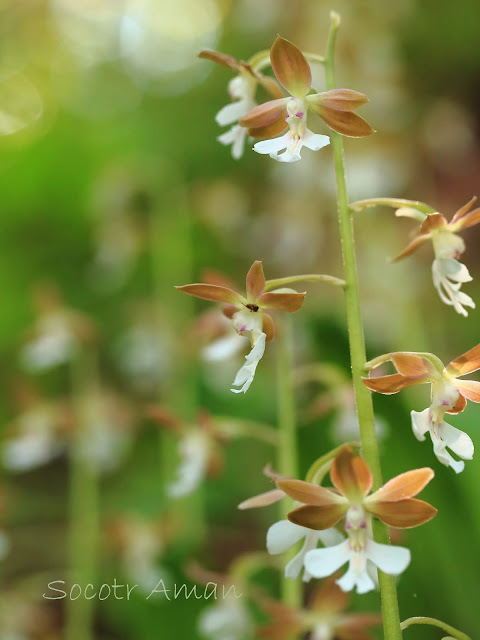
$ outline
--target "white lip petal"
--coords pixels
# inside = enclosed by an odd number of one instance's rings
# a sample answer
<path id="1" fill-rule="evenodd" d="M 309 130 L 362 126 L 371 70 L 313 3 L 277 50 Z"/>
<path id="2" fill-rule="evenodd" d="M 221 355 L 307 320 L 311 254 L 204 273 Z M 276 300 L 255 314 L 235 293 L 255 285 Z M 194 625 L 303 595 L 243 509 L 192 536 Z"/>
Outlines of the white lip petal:
<path id="1" fill-rule="evenodd" d="M 287 148 L 290 142 L 291 138 L 290 132 L 288 132 L 282 136 L 278 138 L 268 139 L 260 141 L 255 144 L 253 148 L 257 153 L 262 154 L 268 154 L 272 156 L 272 154 L 276 154 L 280 151 Z"/>
<path id="2" fill-rule="evenodd" d="M 231 389 L 232 392 L 237 393 L 241 392 L 246 393 L 253 381 L 257 365 L 263 356 L 265 349 L 266 335 L 265 333 L 261 333 L 250 352 L 245 358 L 246 362 L 245 363 L 238 372 L 233 383 L 233 386 L 240 386 L 240 389 Z"/>
<path id="3" fill-rule="evenodd" d="M 269 527 L 267 534 L 267 549 L 270 554 L 274 555 L 283 553 L 303 538 L 309 530 L 293 523 L 288 520 L 280 520 Z"/>
<path id="4" fill-rule="evenodd" d="M 320 134 L 316 134 L 307 129 L 303 137 L 303 146 L 305 146 L 313 151 L 317 151 L 330 144 L 330 139 L 328 136 Z"/>
<path id="5" fill-rule="evenodd" d="M 466 266 L 453 258 L 439 258 L 438 261 L 440 272 L 446 277 L 456 282 L 463 283 L 469 282 L 473 279 L 470 275 Z"/>
<path id="6" fill-rule="evenodd" d="M 380 544 L 370 539 L 366 543 L 365 551 L 367 558 L 372 561 L 375 565 L 385 573 L 392 575 L 398 575 L 404 571 L 409 565 L 411 558 L 411 554 L 408 548 Z"/>
<path id="7" fill-rule="evenodd" d="M 446 446 L 450 448 L 455 454 L 464 459 L 469 460 L 473 459 L 474 450 L 474 446 L 470 437 L 466 433 L 444 422 L 438 428 L 440 438 L 442 439 Z"/>
<path id="8" fill-rule="evenodd" d="M 202 435 L 192 433 L 185 436 L 179 443 L 179 449 L 181 461 L 177 469 L 177 477 L 175 481 L 167 486 L 166 492 L 169 497 L 178 498 L 189 494 L 196 490 L 201 483 L 206 473 L 209 457 L 209 447 L 207 439 Z"/>
<path id="9" fill-rule="evenodd" d="M 430 409 L 426 409 L 421 412 L 411 411 L 412 429 L 415 436 L 419 441 L 425 441 L 425 435 L 430 429 L 431 424 L 430 415 Z"/>
<path id="10" fill-rule="evenodd" d="M 347 539 L 338 545 L 321 549 L 315 549 L 308 552 L 305 556 L 305 567 L 311 575 L 317 578 L 325 577 L 332 574 L 350 559 L 351 552 L 349 540 Z"/>
<path id="11" fill-rule="evenodd" d="M 360 572 L 355 571 L 352 565 L 350 565 L 346 573 L 338 580 L 336 582 L 344 592 L 351 591 L 356 586 L 357 593 L 362 594 L 374 590 L 376 586 L 375 584 L 367 572 L 366 569 Z"/>
<path id="12" fill-rule="evenodd" d="M 229 130 L 217 137 L 217 140 L 224 145 L 232 145 L 232 155 L 234 159 L 239 159 L 243 154 L 247 130 L 243 127 L 237 124 L 232 127 Z"/>

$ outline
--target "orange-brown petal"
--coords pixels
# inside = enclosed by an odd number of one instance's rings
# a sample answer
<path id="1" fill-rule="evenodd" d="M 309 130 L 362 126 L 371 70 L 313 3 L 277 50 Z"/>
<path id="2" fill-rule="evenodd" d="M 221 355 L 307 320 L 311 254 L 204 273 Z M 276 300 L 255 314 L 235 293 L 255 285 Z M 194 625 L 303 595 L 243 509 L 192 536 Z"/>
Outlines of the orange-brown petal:
<path id="1" fill-rule="evenodd" d="M 255 301 L 263 292 L 265 287 L 265 279 L 262 261 L 256 260 L 252 265 L 249 270 L 246 277 L 246 285 L 247 299 L 251 302 Z"/>
<path id="2" fill-rule="evenodd" d="M 288 127 L 287 123 L 283 117 L 281 117 L 269 125 L 261 127 L 251 128 L 248 129 L 248 135 L 254 138 L 259 139 L 268 139 L 273 138 L 279 135 L 285 131 Z"/>
<path id="3" fill-rule="evenodd" d="M 457 221 L 461 218 L 465 216 L 465 215 L 471 208 L 475 203 L 477 199 L 477 196 L 473 196 L 471 200 L 464 205 L 459 209 L 456 212 L 452 218 L 451 223 L 453 223 Z"/>
<path id="4" fill-rule="evenodd" d="M 346 506 L 338 503 L 333 505 L 327 505 L 322 507 L 318 506 L 307 505 L 294 510 L 286 515 L 292 523 L 315 530 L 320 530 L 327 529 L 334 526 L 346 513 Z"/>
<path id="5" fill-rule="evenodd" d="M 447 413 L 455 415 L 464 411 L 467 405 L 467 401 L 459 388 L 460 394 L 459 392 L 459 396 L 455 405 L 452 409 L 448 410 Z"/>
<path id="6" fill-rule="evenodd" d="M 476 381 L 466 380 L 457 380 L 455 384 L 457 388 L 461 395 L 470 400 L 476 403 L 480 403 L 480 382 Z"/>
<path id="7" fill-rule="evenodd" d="M 284 97 L 284 93 L 278 83 L 273 77 L 264 75 L 258 74 L 258 80 L 260 85 L 275 99 Z"/>
<path id="8" fill-rule="evenodd" d="M 426 218 L 422 224 L 420 230 L 420 235 L 431 233 L 432 230 L 437 229 L 448 224 L 447 220 L 445 218 L 442 214 L 438 213 L 431 214 L 427 214 Z"/>
<path id="9" fill-rule="evenodd" d="M 290 312 L 296 312 L 302 307 L 306 293 L 292 293 L 272 292 L 268 292 L 263 294 L 258 298 L 257 303 L 263 308 L 280 310 Z"/>
<path id="10" fill-rule="evenodd" d="M 331 466 L 330 477 L 335 487 L 344 495 L 352 501 L 356 501 L 367 495 L 371 488 L 373 483 L 373 476 L 366 462 L 358 455 L 354 454 L 350 447 L 343 447 L 334 459 Z"/>
<path id="11" fill-rule="evenodd" d="M 240 125 L 247 128 L 254 128 L 265 127 L 280 119 L 285 119 L 287 111 L 286 108 L 286 104 L 289 98 L 283 98 L 281 99 L 271 100 L 255 107 L 246 113 L 239 121 Z"/>
<path id="12" fill-rule="evenodd" d="M 437 514 L 437 509 L 428 503 L 414 498 L 409 498 L 393 502 L 381 502 L 369 503 L 368 510 L 371 514 L 383 521 L 386 525 L 396 528 L 410 528 L 418 526 L 431 520 Z"/>
<path id="13" fill-rule="evenodd" d="M 243 304 L 244 300 L 239 294 L 231 289 L 222 286 L 200 283 L 175 287 L 179 290 L 189 295 L 210 301 L 221 302 L 237 305 Z"/>
<path id="14" fill-rule="evenodd" d="M 466 215 L 460 220 L 458 229 L 465 229 L 476 225 L 480 223 L 480 208 L 477 208 Z"/>
<path id="15" fill-rule="evenodd" d="M 414 378 L 408 378 L 398 373 L 389 375 L 369 378 L 362 378 L 362 380 L 367 387 L 372 391 L 388 395 L 396 393 L 404 389 L 422 382 Z"/>
<path id="16" fill-rule="evenodd" d="M 377 501 L 388 502 L 394 502 L 417 495 L 431 480 L 434 476 L 433 470 L 427 467 L 413 470 L 403 473 L 393 478 L 370 496 L 366 498 L 365 503 L 372 503 Z"/>
<path id="17" fill-rule="evenodd" d="M 460 356 L 447 365 L 446 370 L 447 375 L 454 377 L 462 376 L 480 369 L 480 343 L 473 348 Z"/>
<path id="18" fill-rule="evenodd" d="M 318 116 L 322 118 L 329 127 L 338 133 L 345 136 L 358 138 L 367 136 L 373 134 L 375 131 L 365 120 L 353 112 L 348 111 L 340 111 L 310 102 L 311 108 Z"/>
<path id="19" fill-rule="evenodd" d="M 294 97 L 302 98 L 307 95 L 312 82 L 310 66 L 301 51 L 291 42 L 279 36 L 278 36 L 273 44 L 271 48 L 270 55 L 271 65 L 276 77 L 282 86 Z"/>
<path id="20" fill-rule="evenodd" d="M 317 506 L 336 505 L 340 504 L 347 505 L 346 499 L 331 490 L 324 487 L 300 480 L 294 479 L 282 479 L 277 481 L 277 487 L 283 491 L 292 498 L 297 501 L 306 504 Z"/>
<path id="21" fill-rule="evenodd" d="M 238 509 L 243 510 L 254 508 L 259 508 L 263 507 L 268 506 L 277 502 L 286 496 L 285 492 L 280 489 L 274 489 L 267 492 L 254 496 L 243 501 L 238 505 Z"/>
<path id="22" fill-rule="evenodd" d="M 270 341 L 274 338 L 275 334 L 275 326 L 272 317 L 264 311 L 263 316 L 263 331 L 266 335 L 266 342 Z"/>
<path id="23" fill-rule="evenodd" d="M 427 241 L 431 239 L 430 234 L 425 234 L 423 235 L 419 235 L 412 240 L 396 257 L 392 259 L 392 262 L 396 262 L 410 255 L 416 251 L 419 247 Z"/>
<path id="24" fill-rule="evenodd" d="M 342 111 L 352 111 L 369 102 L 368 98 L 365 94 L 349 89 L 338 88 L 325 92 L 314 94 L 308 97 L 307 99 L 310 105 L 320 105 L 332 109 Z"/>
<path id="25" fill-rule="evenodd" d="M 433 365 L 425 359 L 417 355 L 404 352 L 398 352 L 393 354 L 392 355 L 391 360 L 398 372 L 399 373 L 404 376 L 414 378 L 428 378 L 435 372 Z"/>
<path id="26" fill-rule="evenodd" d="M 201 51 L 198 55 L 199 58 L 208 59 L 216 63 L 240 72 L 241 66 L 235 58 L 227 54 L 206 49 Z"/>

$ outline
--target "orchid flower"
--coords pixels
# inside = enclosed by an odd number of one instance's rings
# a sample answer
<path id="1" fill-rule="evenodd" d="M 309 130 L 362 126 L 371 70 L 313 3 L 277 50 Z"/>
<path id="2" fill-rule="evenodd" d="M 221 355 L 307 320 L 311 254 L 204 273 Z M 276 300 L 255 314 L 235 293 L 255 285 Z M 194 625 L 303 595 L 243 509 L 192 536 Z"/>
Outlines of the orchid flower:
<path id="1" fill-rule="evenodd" d="M 350 206 L 353 211 L 360 211 L 366 208 L 379 205 L 391 206 L 397 208 L 396 215 L 400 217 L 409 217 L 421 222 L 415 237 L 407 246 L 393 261 L 398 261 L 410 255 L 426 242 L 431 239 L 435 256 L 432 266 L 433 283 L 442 301 L 449 306 L 454 308 L 456 312 L 466 317 L 468 313 L 464 307 L 475 308 L 475 304 L 471 297 L 460 290 L 462 285 L 472 280 L 467 267 L 457 260 L 465 251 L 465 241 L 456 233 L 480 223 L 480 208 L 470 210 L 478 198 L 473 197 L 470 201 L 457 210 L 450 222 L 440 213 L 434 211 L 430 206 L 420 202 L 383 198 L 354 202 Z"/>
<path id="2" fill-rule="evenodd" d="M 171 431 L 178 437 L 178 452 L 180 461 L 176 471 L 176 477 L 166 488 L 167 496 L 174 498 L 180 498 L 191 494 L 198 489 L 207 476 L 216 475 L 221 469 L 223 465 L 223 459 L 219 444 L 223 438 L 217 431 L 211 418 L 206 412 L 199 412 L 195 425 L 187 425 L 177 416 L 162 406 L 155 405 L 149 407 L 147 412 L 150 418 L 155 421 L 158 425 Z"/>
<path id="3" fill-rule="evenodd" d="M 215 119 L 218 125 L 223 126 L 232 125 L 230 129 L 216 138 L 222 145 L 231 145 L 233 159 L 239 159 L 243 154 L 247 133 L 247 129 L 239 124 L 239 120 L 247 113 L 256 106 L 255 95 L 259 85 L 266 89 L 274 98 L 282 97 L 282 91 L 274 79 L 263 75 L 253 67 L 251 63 L 241 62 L 226 54 L 209 50 L 204 50 L 199 53 L 199 58 L 205 58 L 233 70 L 238 74 L 228 82 L 228 93 L 233 101 L 224 107 L 216 114 Z"/>
<path id="4" fill-rule="evenodd" d="M 431 385 L 431 403 L 429 408 L 421 412 L 411 411 L 412 426 L 415 437 L 421 441 L 425 440 L 425 434 L 429 431 L 432 441 L 435 455 L 442 464 L 452 467 L 456 473 L 462 472 L 465 466 L 463 461 L 455 460 L 447 450 L 447 447 L 465 461 L 473 458 L 474 446 L 469 436 L 444 421 L 445 414 L 457 414 L 464 411 L 468 400 L 480 403 L 480 381 L 462 380 L 458 378 L 480 369 L 480 344 L 472 349 L 457 358 L 445 367 L 442 362 L 430 354 L 424 354 L 401 352 L 386 354 L 367 363 L 367 368 L 371 369 L 384 362 L 391 361 L 397 370 L 395 374 L 377 377 L 363 378 L 364 383 L 370 390 L 389 395 L 411 386 L 427 383 Z"/>
<path id="5" fill-rule="evenodd" d="M 318 531 L 332 528 L 345 517 L 345 530 L 348 537 L 338 545 L 309 551 L 305 555 L 305 569 L 315 577 L 327 577 L 349 562 L 348 572 L 336 582 L 346 592 L 356 587 L 359 594 L 375 589 L 375 583 L 369 572 L 369 562 L 391 575 L 397 575 L 405 570 L 410 560 L 410 553 L 408 549 L 379 544 L 374 541 L 369 529 L 372 515 L 392 528 L 411 528 L 427 522 L 435 515 L 437 510 L 429 504 L 414 498 L 434 476 L 433 470 L 426 468 L 414 470 L 399 475 L 371 494 L 373 477 L 366 463 L 348 447 L 343 447 L 332 462 L 330 476 L 334 487 L 326 488 L 315 484 L 294 479 L 282 478 L 277 479 L 277 488 L 304 505 L 287 514 L 292 523 Z"/>
<path id="6" fill-rule="evenodd" d="M 349 614 L 345 612 L 348 604 L 348 596 L 335 582 L 335 575 L 316 586 L 309 600 L 308 608 L 297 609 L 276 601 L 268 600 L 261 603 L 264 610 L 271 615 L 272 620 L 269 624 L 259 628 L 257 632 L 259 637 L 275 640 L 287 640 L 310 631 L 312 640 L 371 640 L 371 636 L 366 634 L 371 628 L 382 623 L 380 614 L 360 613 Z"/>
<path id="7" fill-rule="evenodd" d="M 202 299 L 224 303 L 223 312 L 232 321 L 232 325 L 239 335 L 248 337 L 250 341 L 251 351 L 245 358 L 246 362 L 239 370 L 232 385 L 240 389 L 230 389 L 235 393 L 246 392 L 252 383 L 257 366 L 264 353 L 266 343 L 274 338 L 274 325 L 271 317 L 264 309 L 275 309 L 290 312 L 294 312 L 300 309 L 303 303 L 305 293 L 299 293 L 291 289 L 280 289 L 266 292 L 266 282 L 261 261 L 255 261 L 248 272 L 246 278 L 246 297 L 227 287 L 210 284 L 194 284 L 176 287 L 185 293 Z"/>
<path id="8" fill-rule="evenodd" d="M 364 137 L 374 132 L 370 125 L 353 111 L 368 102 L 368 98 L 363 94 L 349 89 L 336 89 L 321 93 L 310 93 L 312 80 L 311 69 L 304 55 L 294 44 L 283 38 L 277 37 L 270 51 L 270 59 L 273 71 L 279 83 L 286 89 L 290 96 L 275 99 L 255 107 L 239 120 L 240 125 L 249 128 L 248 134 L 254 137 L 267 138 L 254 144 L 254 150 L 261 154 L 269 154 L 271 158 L 283 162 L 293 162 L 301 159 L 300 152 L 303 146 L 315 151 L 329 145 L 329 136 L 313 133 L 307 126 L 307 117 L 309 109 L 322 118 L 329 127 L 340 134 L 352 137 Z M 289 130 L 280 137 L 269 138 L 284 132 L 288 125 Z"/>

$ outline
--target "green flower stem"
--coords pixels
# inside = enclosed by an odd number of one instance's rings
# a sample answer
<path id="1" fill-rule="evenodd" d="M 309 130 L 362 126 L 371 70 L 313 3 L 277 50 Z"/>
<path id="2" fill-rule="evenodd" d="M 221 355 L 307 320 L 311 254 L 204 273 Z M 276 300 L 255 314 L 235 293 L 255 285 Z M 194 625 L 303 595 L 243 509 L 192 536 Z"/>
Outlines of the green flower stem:
<path id="1" fill-rule="evenodd" d="M 193 355 L 195 351 L 190 338 L 195 314 L 195 302 L 193 298 L 179 294 L 174 285 L 193 282 L 194 253 L 193 248 L 193 231 L 188 202 L 184 196 L 184 187 L 178 177 L 174 176 L 169 189 L 165 188 L 163 195 L 163 210 L 154 210 L 151 214 L 151 230 L 150 247 L 152 270 L 153 294 L 158 330 L 160 334 L 165 324 L 175 327 L 180 339 L 176 341 L 171 359 L 171 368 L 158 393 L 158 402 L 167 404 L 187 425 L 194 425 L 197 419 L 198 405 L 198 386 L 197 361 Z M 192 495 L 177 499 L 168 499 L 163 514 L 179 522 L 178 542 L 187 547 L 198 547 L 205 541 L 206 522 L 204 489 L 201 485 Z M 178 440 L 173 438 L 165 429 L 159 431 L 160 458 L 159 471 L 161 478 L 160 493 L 165 495 L 165 489 L 174 479 L 177 467 L 180 462 L 178 454 Z M 163 215 L 163 211 L 169 211 L 169 215 Z M 190 526 L 195 521 L 195 527 Z"/>
<path id="2" fill-rule="evenodd" d="M 267 280 L 265 286 L 265 291 L 271 291 L 271 290 L 298 282 L 324 282 L 336 286 L 344 287 L 346 283 L 343 280 L 330 275 L 322 274 L 304 274 L 306 275 L 291 276 L 277 279 Z"/>
<path id="3" fill-rule="evenodd" d="M 277 398 L 279 437 L 277 466 L 280 474 L 292 477 L 298 477 L 298 459 L 295 408 L 294 389 L 292 377 L 293 365 L 293 338 L 292 317 L 286 316 L 281 324 L 277 342 Z M 301 607 L 302 602 L 302 587 L 300 581 L 282 577 L 282 599 L 285 604 L 295 608 Z M 291 501 L 283 499 L 279 502 L 280 512 L 280 518 L 285 519 L 287 514 L 291 509 Z"/>
<path id="4" fill-rule="evenodd" d="M 410 208 L 415 209 L 425 214 L 435 213 L 435 209 L 423 202 L 404 199 L 392 198 L 373 198 L 371 199 L 362 200 L 350 203 L 350 209 L 354 212 L 360 212 L 365 209 L 380 206 L 384 206 L 397 209 L 404 208 Z"/>
<path id="5" fill-rule="evenodd" d="M 450 636 L 458 640 L 471 640 L 471 638 L 464 633 L 445 623 L 436 619 L 431 618 L 427 617 L 413 617 L 406 620 L 401 623 L 401 629 L 404 630 L 410 626 L 415 624 L 422 625 L 429 625 L 437 627 L 450 634 Z"/>
<path id="6" fill-rule="evenodd" d="M 345 294 L 352 372 L 361 437 L 364 457 L 374 476 L 374 489 L 383 485 L 377 439 L 375 432 L 373 407 L 371 394 L 361 380 L 364 364 L 366 360 L 365 345 L 360 307 L 355 255 L 352 217 L 348 202 L 345 174 L 342 136 L 332 130 L 331 135 L 337 186 L 337 200 L 346 283 Z M 395 581 L 394 577 L 379 571 L 379 576 L 384 634 L 384 640 L 401 640 L 399 612 Z M 334 62 L 335 41 L 340 21 L 338 14 L 332 12 L 326 59 L 326 77 L 328 90 L 335 89 Z M 379 521 L 374 521 L 374 536 L 376 541 L 383 544 L 389 544 L 388 528 Z"/>
<path id="7" fill-rule="evenodd" d="M 75 423 L 70 451 L 68 553 L 71 584 L 77 583 L 81 585 L 94 584 L 97 564 L 99 520 L 98 507 L 98 470 L 96 461 L 85 454 L 93 448 L 89 442 L 94 435 L 91 431 L 95 428 L 96 420 L 92 413 L 95 409 L 95 394 L 99 393 L 99 387 L 96 355 L 85 350 L 78 353 L 71 365 L 72 395 L 75 417 Z M 94 601 L 82 597 L 75 600 L 66 599 L 66 631 L 65 636 L 67 640 L 94 640 Z"/>

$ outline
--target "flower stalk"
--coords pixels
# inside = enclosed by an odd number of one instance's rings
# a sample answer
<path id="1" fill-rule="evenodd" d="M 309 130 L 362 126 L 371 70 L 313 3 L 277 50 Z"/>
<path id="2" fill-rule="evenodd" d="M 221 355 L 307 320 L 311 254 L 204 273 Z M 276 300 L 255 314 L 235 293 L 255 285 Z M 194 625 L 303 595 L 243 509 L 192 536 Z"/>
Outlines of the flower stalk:
<path id="1" fill-rule="evenodd" d="M 345 290 L 345 297 L 353 381 L 364 457 L 374 476 L 374 490 L 382 486 L 382 477 L 378 445 L 375 431 L 373 406 L 371 395 L 362 383 L 362 373 L 366 359 L 365 345 L 359 297 L 352 218 L 347 196 L 342 135 L 332 130 L 330 135 L 334 158 L 337 188 L 337 203 L 342 244 L 342 249 L 346 283 Z M 379 571 L 379 576 L 384 634 L 385 640 L 401 640 L 400 621 L 395 578 Z M 334 56 L 336 37 L 340 23 L 340 16 L 332 11 L 330 31 L 328 39 L 325 65 L 327 86 L 328 90 L 335 89 Z M 383 523 L 374 522 L 374 539 L 381 544 L 389 544 L 388 529 Z"/>
<path id="2" fill-rule="evenodd" d="M 96 354 L 86 350 L 80 350 L 71 364 L 71 379 L 75 421 L 70 452 L 68 552 L 72 583 L 84 585 L 94 583 L 97 563 L 99 518 L 98 509 L 98 472 L 97 461 L 87 456 L 91 431 L 95 424 L 89 411 L 89 398 L 99 390 Z M 66 640 L 94 640 L 94 601 L 84 598 L 74 600 L 67 598 L 66 625 Z"/>
<path id="3" fill-rule="evenodd" d="M 413 617 L 406 620 L 401 623 L 401 627 L 402 631 L 413 625 L 429 625 L 437 627 L 450 634 L 451 637 L 457 640 L 471 640 L 471 638 L 464 633 L 445 623 L 436 619 L 427 617 Z"/>
<path id="4" fill-rule="evenodd" d="M 283 321 L 277 347 L 277 399 L 279 432 L 278 453 L 278 469 L 281 475 L 289 477 L 298 477 L 298 457 L 295 410 L 294 386 L 292 378 L 293 362 L 292 318 L 286 316 Z M 296 608 L 302 606 L 302 587 L 300 581 L 288 578 L 282 575 L 282 600 L 285 604 Z M 279 513 L 280 519 L 284 519 L 290 509 L 289 505 L 281 501 L 279 505 Z"/>

